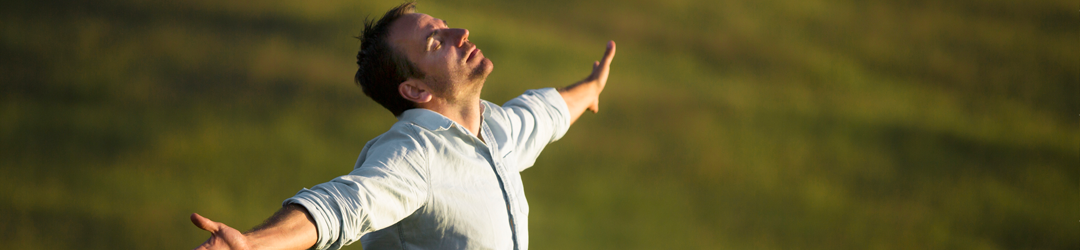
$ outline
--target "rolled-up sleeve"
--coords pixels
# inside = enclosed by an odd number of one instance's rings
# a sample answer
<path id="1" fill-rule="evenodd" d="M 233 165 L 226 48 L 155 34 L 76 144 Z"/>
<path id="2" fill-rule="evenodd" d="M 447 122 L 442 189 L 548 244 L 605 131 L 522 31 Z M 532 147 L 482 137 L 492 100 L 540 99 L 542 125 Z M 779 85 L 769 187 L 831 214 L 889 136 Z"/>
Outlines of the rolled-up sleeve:
<path id="1" fill-rule="evenodd" d="M 337 249 L 357 241 L 364 234 L 390 226 L 408 216 L 422 206 L 428 199 L 429 189 L 426 160 L 417 142 L 407 135 L 399 133 L 389 133 L 381 136 L 367 145 L 357 162 L 357 167 L 349 174 L 298 192 L 295 196 L 285 200 L 283 204 L 297 204 L 305 207 L 315 221 L 318 235 L 318 239 L 313 249 Z"/>
<path id="2" fill-rule="evenodd" d="M 526 169 L 534 164 L 537 157 L 546 145 L 559 139 L 565 134 L 570 125 L 570 116 L 568 106 L 555 88 L 546 88 L 535 90 L 529 90 L 522 95 L 507 102 L 502 107 L 510 124 L 510 134 L 516 144 L 514 149 L 518 151 L 518 159 L 520 163 L 518 171 Z"/>

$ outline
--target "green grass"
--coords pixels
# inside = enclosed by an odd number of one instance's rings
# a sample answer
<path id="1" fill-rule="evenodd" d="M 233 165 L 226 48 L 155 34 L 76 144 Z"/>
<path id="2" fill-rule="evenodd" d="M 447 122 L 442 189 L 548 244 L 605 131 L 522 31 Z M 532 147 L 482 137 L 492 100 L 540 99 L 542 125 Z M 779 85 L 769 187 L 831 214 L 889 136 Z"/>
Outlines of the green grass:
<path id="1" fill-rule="evenodd" d="M 563 86 L 585 77 L 608 39 L 620 46 L 598 115 L 587 114 L 523 176 L 531 207 L 532 249 L 1075 249 L 1080 247 L 1080 129 L 1080 39 L 1078 6 L 1075 2 L 955 1 L 946 3 L 901 1 L 777 0 L 734 2 L 710 1 L 489 1 L 420 2 L 419 10 L 465 28 L 496 66 L 485 87 L 484 98 L 501 104 L 530 88 Z M 387 129 L 395 118 L 361 94 L 351 80 L 355 67 L 356 36 L 364 17 L 380 15 L 395 2 L 320 1 L 316 2 L 204 1 L 171 2 L 116 0 L 90 4 L 77 1 L 7 2 L 0 4 L 0 214 L 0 249 L 147 249 L 195 247 L 207 237 L 186 219 L 193 211 L 244 230 L 258 224 L 295 192 L 349 172 L 364 143 Z"/>

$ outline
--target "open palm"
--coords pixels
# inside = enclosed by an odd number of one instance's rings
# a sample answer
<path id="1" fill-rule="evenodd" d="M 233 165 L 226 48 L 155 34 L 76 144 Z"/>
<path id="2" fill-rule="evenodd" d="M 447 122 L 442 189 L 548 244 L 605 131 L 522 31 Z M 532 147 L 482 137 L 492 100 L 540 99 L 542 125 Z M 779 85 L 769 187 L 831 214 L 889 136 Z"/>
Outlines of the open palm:
<path id="1" fill-rule="evenodd" d="M 211 233 L 211 237 L 205 242 L 194 250 L 224 250 L 228 249 L 241 250 L 246 250 L 251 249 L 246 237 L 241 232 L 222 223 L 210 220 L 195 213 L 191 217 L 191 221 L 198 227 Z"/>

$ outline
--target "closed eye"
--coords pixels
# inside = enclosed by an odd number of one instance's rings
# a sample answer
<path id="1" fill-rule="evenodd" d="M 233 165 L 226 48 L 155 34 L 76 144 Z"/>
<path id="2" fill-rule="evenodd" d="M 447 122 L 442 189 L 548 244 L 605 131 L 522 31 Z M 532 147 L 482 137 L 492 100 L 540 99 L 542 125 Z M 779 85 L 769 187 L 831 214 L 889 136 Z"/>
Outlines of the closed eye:
<path id="1" fill-rule="evenodd" d="M 438 35 L 439 29 L 435 29 L 427 38 L 427 43 L 428 45 L 427 50 L 430 51 L 437 50 L 442 47 L 440 46 L 442 45 L 440 41 L 434 38 Z"/>

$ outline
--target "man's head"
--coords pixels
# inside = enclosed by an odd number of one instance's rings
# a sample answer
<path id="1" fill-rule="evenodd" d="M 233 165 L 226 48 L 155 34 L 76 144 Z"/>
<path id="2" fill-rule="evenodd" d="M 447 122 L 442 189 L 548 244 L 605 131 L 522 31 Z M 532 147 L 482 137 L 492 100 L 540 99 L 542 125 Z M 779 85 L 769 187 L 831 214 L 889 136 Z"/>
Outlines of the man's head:
<path id="1" fill-rule="evenodd" d="M 389 11 L 376 22 L 366 21 L 364 31 L 360 37 L 361 47 L 357 56 L 358 70 L 354 78 L 365 94 L 398 116 L 406 110 L 417 107 L 417 103 L 425 103 L 438 98 L 447 104 L 464 99 L 478 98 L 484 81 L 493 68 L 492 64 L 468 39 L 468 31 L 464 29 L 450 29 L 445 22 L 427 15 L 414 12 L 415 3 L 405 3 Z"/>

